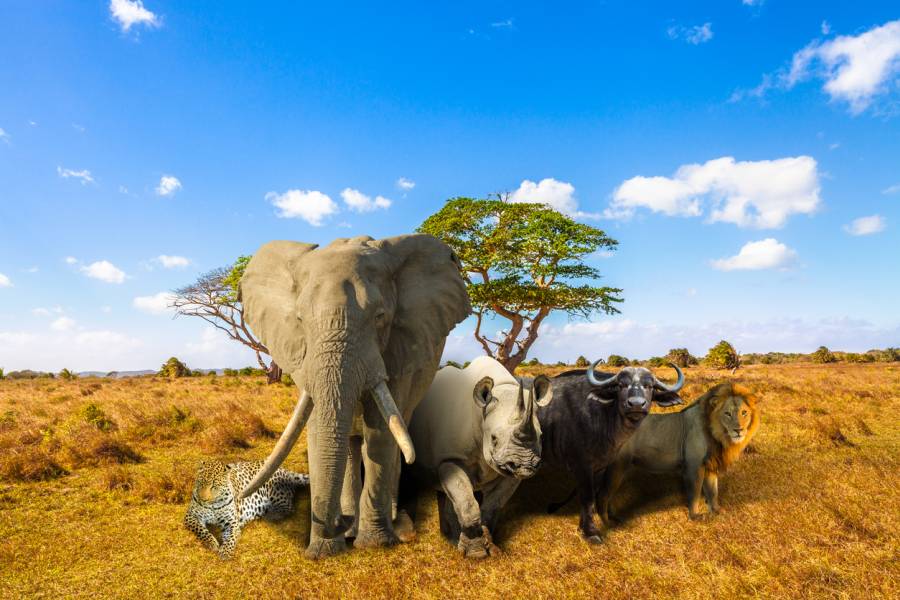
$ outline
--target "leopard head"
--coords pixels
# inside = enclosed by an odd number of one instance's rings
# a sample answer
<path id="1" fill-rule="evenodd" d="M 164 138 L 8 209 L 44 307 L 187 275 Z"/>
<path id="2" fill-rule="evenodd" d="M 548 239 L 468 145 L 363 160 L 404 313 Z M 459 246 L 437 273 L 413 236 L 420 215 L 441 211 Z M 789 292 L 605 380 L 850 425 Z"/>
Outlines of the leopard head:
<path id="1" fill-rule="evenodd" d="M 206 507 L 217 508 L 233 500 L 233 493 L 228 478 L 228 466 L 218 461 L 201 461 L 198 466 L 192 496 L 195 501 Z"/>

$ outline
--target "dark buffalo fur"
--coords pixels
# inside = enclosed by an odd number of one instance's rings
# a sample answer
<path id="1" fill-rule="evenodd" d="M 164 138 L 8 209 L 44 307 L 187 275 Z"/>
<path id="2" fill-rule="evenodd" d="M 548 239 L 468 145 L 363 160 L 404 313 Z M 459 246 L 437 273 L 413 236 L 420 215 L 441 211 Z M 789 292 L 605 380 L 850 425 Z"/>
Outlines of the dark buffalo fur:
<path id="1" fill-rule="evenodd" d="M 618 391 L 617 386 L 602 390 L 588 383 L 584 369 L 563 372 L 552 379 L 554 398 L 547 406 L 538 408 L 538 417 L 542 431 L 542 461 L 545 469 L 561 469 L 570 473 L 575 479 L 581 509 L 579 526 L 585 538 L 592 542 L 600 542 L 601 534 L 594 524 L 593 516 L 604 469 L 614 460 L 619 449 L 635 431 L 640 423 L 626 418 L 618 400 L 605 405 L 593 398 L 614 399 Z M 676 393 L 655 391 L 652 399 L 661 405 L 676 404 L 682 402 Z M 612 377 L 614 373 L 594 372 L 599 380 Z"/>

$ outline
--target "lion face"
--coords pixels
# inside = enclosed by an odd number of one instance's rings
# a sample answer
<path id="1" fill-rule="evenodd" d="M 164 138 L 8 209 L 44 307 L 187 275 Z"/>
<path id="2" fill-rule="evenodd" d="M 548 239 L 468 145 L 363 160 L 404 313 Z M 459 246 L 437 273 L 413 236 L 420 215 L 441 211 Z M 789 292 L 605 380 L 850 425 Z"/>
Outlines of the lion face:
<path id="1" fill-rule="evenodd" d="M 733 444 L 741 443 L 745 439 L 753 421 L 753 409 L 742 396 L 734 396 L 725 397 L 718 404 L 715 417 L 724 434 L 723 442 L 727 441 Z"/>

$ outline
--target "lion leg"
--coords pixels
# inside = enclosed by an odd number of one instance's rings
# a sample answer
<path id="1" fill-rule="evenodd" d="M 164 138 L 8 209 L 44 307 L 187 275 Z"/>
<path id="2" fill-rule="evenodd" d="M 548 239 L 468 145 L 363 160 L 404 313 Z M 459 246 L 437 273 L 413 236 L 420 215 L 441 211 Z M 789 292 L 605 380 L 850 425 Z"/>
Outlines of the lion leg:
<path id="1" fill-rule="evenodd" d="M 708 472 L 704 474 L 703 483 L 703 492 L 707 505 L 712 513 L 720 513 L 724 512 L 718 501 L 718 478 L 716 473 L 710 473 Z"/>

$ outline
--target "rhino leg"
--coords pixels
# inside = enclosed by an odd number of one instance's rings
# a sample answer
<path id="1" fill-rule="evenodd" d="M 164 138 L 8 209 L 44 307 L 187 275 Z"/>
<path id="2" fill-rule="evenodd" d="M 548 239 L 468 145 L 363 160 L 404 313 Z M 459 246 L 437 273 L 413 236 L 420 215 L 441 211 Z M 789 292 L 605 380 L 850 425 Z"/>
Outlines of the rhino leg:
<path id="1" fill-rule="evenodd" d="M 485 525 L 492 535 L 496 534 L 496 528 L 501 510 L 512 496 L 520 484 L 520 480 L 512 478 L 502 477 L 496 479 L 485 487 L 484 492 L 484 498 L 481 504 L 481 523 Z"/>

